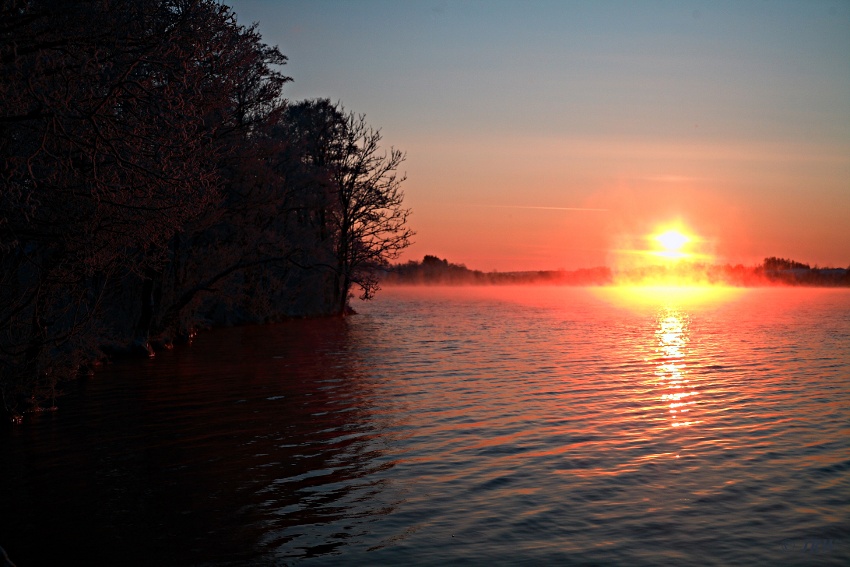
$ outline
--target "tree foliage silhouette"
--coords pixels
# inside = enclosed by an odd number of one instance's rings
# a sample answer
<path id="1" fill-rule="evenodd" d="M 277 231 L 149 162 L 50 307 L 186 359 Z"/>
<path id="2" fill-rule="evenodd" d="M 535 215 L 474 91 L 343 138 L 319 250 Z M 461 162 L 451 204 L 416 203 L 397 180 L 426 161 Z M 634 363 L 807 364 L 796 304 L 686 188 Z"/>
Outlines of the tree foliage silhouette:
<path id="1" fill-rule="evenodd" d="M 397 169 L 404 158 L 398 150 L 380 151 L 380 132 L 367 126 L 364 119 L 324 100 L 289 105 L 282 92 L 289 79 L 279 71 L 287 57 L 262 42 L 255 26 L 240 26 L 232 9 L 214 0 L 81 0 L 72 4 L 47 0 L 10 0 L 0 5 L 0 300 L 0 394 L 5 411 L 14 415 L 53 398 L 57 381 L 74 374 L 108 345 L 119 350 L 133 343 L 148 353 L 152 339 L 164 343 L 190 334 L 196 325 L 260 321 L 282 316 L 345 313 L 351 286 L 361 285 L 365 299 L 373 295 L 378 283 L 370 270 L 397 256 L 410 239 Z"/>
<path id="2" fill-rule="evenodd" d="M 409 245 L 413 232 L 406 224 L 411 211 L 403 206 L 404 194 L 400 187 L 406 178 L 397 172 L 405 157 L 402 152 L 393 148 L 383 150 L 381 132 L 369 126 L 364 116 L 347 111 L 340 105 L 333 105 L 326 99 L 303 102 L 293 110 L 292 115 L 300 117 L 301 137 L 306 137 L 308 150 L 305 156 L 321 176 L 316 185 L 325 189 L 319 193 L 327 200 L 316 222 L 321 230 L 332 235 L 333 263 L 327 266 L 333 271 L 333 293 L 337 312 L 344 314 L 352 286 L 360 286 L 362 299 L 370 299 L 378 288 L 377 269 L 385 267 Z M 313 120 L 303 120 L 305 113 Z"/>

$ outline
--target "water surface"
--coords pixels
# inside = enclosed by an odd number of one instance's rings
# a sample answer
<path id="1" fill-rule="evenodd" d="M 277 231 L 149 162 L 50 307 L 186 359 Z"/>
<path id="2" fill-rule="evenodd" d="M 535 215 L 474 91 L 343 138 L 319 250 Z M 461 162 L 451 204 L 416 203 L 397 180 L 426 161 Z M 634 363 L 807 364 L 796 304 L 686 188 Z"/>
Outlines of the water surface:
<path id="1" fill-rule="evenodd" d="M 62 563 L 75 556 L 93 563 L 205 565 L 528 563 L 656 565 L 846 564 L 850 558 L 850 290 L 756 289 L 697 297 L 666 291 L 645 296 L 559 287 L 471 288 L 388 288 L 349 319 L 293 321 L 274 325 L 217 330 L 200 335 L 195 344 L 138 364 L 116 364 L 70 388 L 58 411 L 1 432 L 0 543 L 20 566 Z"/>

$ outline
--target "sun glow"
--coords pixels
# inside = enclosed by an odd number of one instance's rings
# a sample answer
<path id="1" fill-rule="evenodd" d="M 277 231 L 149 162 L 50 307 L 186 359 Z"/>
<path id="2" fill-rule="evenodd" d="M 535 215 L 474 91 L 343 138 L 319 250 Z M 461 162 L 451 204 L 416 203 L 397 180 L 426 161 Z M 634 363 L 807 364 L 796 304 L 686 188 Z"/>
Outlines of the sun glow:
<path id="1" fill-rule="evenodd" d="M 615 270 L 619 272 L 621 278 L 635 284 L 637 279 L 644 285 L 689 285 L 700 278 L 692 276 L 692 268 L 703 268 L 713 262 L 715 258 L 708 252 L 712 242 L 697 234 L 681 221 L 674 221 L 658 225 L 652 232 L 640 236 L 632 235 L 624 235 L 616 238 L 621 245 L 611 252 L 615 255 L 613 261 Z"/>
<path id="2" fill-rule="evenodd" d="M 682 222 L 675 221 L 656 226 L 655 230 L 643 236 L 623 239 L 629 245 L 616 251 L 614 285 L 606 289 L 602 294 L 607 301 L 625 306 L 637 307 L 671 303 L 690 305 L 728 301 L 739 295 L 739 290 L 725 285 L 723 279 L 713 267 L 714 258 L 709 252 L 711 241 L 699 235 Z"/>
<path id="3" fill-rule="evenodd" d="M 668 262 L 678 263 L 683 260 L 696 260 L 700 255 L 694 247 L 702 241 L 697 235 L 691 233 L 685 226 L 678 224 L 669 224 L 659 227 L 656 231 L 645 238 L 649 249 L 642 251 L 644 255 L 656 258 L 660 258 Z"/>
<path id="4" fill-rule="evenodd" d="M 654 236 L 654 240 L 661 246 L 662 250 L 657 252 L 658 255 L 673 259 L 686 258 L 687 254 L 681 250 L 691 239 L 689 237 L 677 230 L 671 229 Z"/>

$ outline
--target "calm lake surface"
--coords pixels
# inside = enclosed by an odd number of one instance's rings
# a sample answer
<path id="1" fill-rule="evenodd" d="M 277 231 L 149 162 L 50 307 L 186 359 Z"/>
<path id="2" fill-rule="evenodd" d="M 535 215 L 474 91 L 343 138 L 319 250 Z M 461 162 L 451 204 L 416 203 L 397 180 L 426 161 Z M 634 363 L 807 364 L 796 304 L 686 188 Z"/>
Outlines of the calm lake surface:
<path id="1" fill-rule="evenodd" d="M 471 288 L 388 288 L 346 320 L 312 320 L 203 332 L 192 346 L 164 353 L 147 362 L 113 365 L 68 388 L 58 412 L 31 417 L 25 426 L 0 428 L 0 544 L 20 567 L 65 563 L 159 565 L 418 564 L 588 564 L 661 565 L 850 564 L 850 290 L 755 289 L 698 295 L 668 291 L 640 293 L 555 287 Z"/>

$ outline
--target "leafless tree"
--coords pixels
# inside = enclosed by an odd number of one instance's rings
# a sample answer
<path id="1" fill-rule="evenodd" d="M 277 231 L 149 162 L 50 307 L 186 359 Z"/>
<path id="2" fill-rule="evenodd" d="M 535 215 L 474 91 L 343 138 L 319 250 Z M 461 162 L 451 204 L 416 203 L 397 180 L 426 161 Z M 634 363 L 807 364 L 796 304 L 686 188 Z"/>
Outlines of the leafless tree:
<path id="1" fill-rule="evenodd" d="M 313 231 L 314 245 L 309 254 L 301 260 L 303 267 L 327 271 L 331 276 L 331 312 L 344 315 L 350 308 L 348 302 L 352 288 L 359 285 L 362 299 L 370 299 L 378 289 L 377 270 L 399 255 L 410 243 L 413 232 L 406 224 L 411 211 L 404 207 L 402 185 L 406 177 L 397 173 L 406 156 L 396 149 L 384 150 L 381 145 L 382 133 L 367 124 L 365 116 L 347 112 L 340 104 L 332 104 L 327 98 L 301 102 L 288 108 L 286 116 L 286 135 L 299 155 L 295 160 L 303 166 L 298 180 L 300 209 L 296 211 L 298 222 Z"/>
<path id="2" fill-rule="evenodd" d="M 346 313 L 350 291 L 355 284 L 361 288 L 361 299 L 370 299 L 379 288 L 376 271 L 398 256 L 408 246 L 414 233 L 406 224 L 411 211 L 404 207 L 401 186 L 406 177 L 397 173 L 406 156 L 400 151 L 392 148 L 386 151 L 381 148 L 382 133 L 366 124 L 365 115 L 347 114 L 340 107 L 340 111 L 345 117 L 344 134 L 330 168 L 332 188 L 335 192 L 336 205 L 332 211 L 336 234 L 336 255 L 334 295 L 338 313 Z"/>

